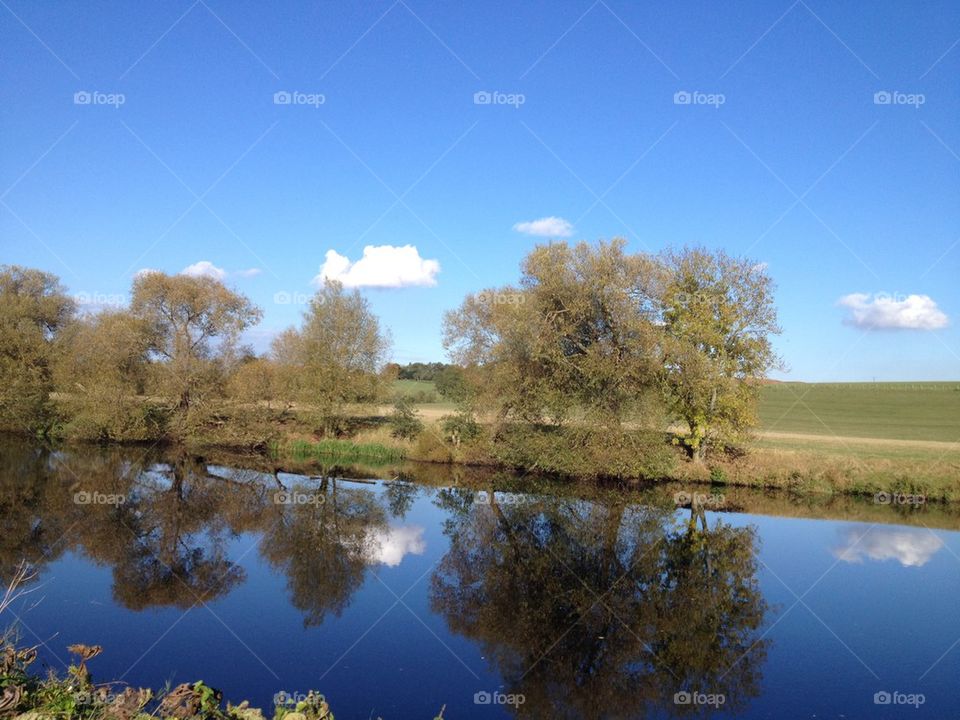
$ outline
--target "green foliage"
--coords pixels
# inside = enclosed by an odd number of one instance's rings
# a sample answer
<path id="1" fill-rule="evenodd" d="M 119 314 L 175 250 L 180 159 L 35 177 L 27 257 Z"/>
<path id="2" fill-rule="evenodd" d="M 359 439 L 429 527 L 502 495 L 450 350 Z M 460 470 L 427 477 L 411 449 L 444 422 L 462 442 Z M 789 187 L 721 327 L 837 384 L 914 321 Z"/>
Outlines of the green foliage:
<path id="1" fill-rule="evenodd" d="M 397 366 L 397 378 L 401 380 L 435 381 L 442 372 L 450 366 L 444 363 L 437 362 L 427 363 L 416 362 L 401 366 Z"/>
<path id="2" fill-rule="evenodd" d="M 453 402 L 464 402 L 469 397 L 469 388 L 465 374 L 462 368 L 452 365 L 447 365 L 437 375 L 435 379 L 436 390 L 446 399 Z"/>
<path id="3" fill-rule="evenodd" d="M 391 428 L 391 436 L 403 439 L 413 439 L 423 431 L 423 424 L 416 412 L 408 401 L 401 398 L 394 405 L 394 410 L 389 417 L 387 421 Z"/>
<path id="4" fill-rule="evenodd" d="M 271 445 L 271 454 L 276 457 L 290 457 L 299 461 L 314 459 L 343 462 L 387 463 L 402 460 L 405 455 L 401 449 L 389 447 L 376 443 L 358 443 L 350 441 L 329 439 L 316 442 L 298 440 L 283 444 L 275 443 Z"/>
<path id="5" fill-rule="evenodd" d="M 660 479 L 671 476 L 675 463 L 675 455 L 664 442 L 662 434 L 637 430 L 606 431 L 579 426 L 563 427 L 510 424 L 502 426 L 490 444 L 490 450 L 499 462 L 528 471 L 534 470 L 578 477 L 595 477 Z"/>
<path id="6" fill-rule="evenodd" d="M 480 438 L 483 432 L 483 428 L 476 420 L 473 414 L 465 410 L 461 410 L 454 414 L 445 416 L 441 420 L 441 425 L 445 438 L 454 445 L 459 445 L 463 443 L 470 443 Z"/>
<path id="7" fill-rule="evenodd" d="M 114 688 L 121 683 L 94 684 L 84 663 L 100 652 L 100 647 L 71 646 L 71 651 L 78 653 L 94 651 L 87 658 L 82 655 L 79 665 L 69 667 L 67 677 L 61 678 L 52 672 L 42 678 L 27 670 L 36 657 L 36 649 L 21 649 L 7 643 L 0 650 L 0 717 L 65 718 L 69 720 L 149 720 L 154 717 L 163 720 L 266 720 L 261 710 L 249 707 L 248 702 L 222 707 L 222 693 L 201 680 L 183 684 L 156 695 L 149 689 L 128 687 L 118 692 Z M 307 695 L 276 705 L 273 720 L 335 720 L 326 698 L 312 689 Z"/>
<path id="8" fill-rule="evenodd" d="M 314 297 L 304 315 L 301 329 L 289 328 L 273 342 L 272 355 L 276 365 L 278 395 L 282 398 L 303 403 L 313 409 L 321 424 L 328 425 L 347 403 L 372 402 L 380 396 L 385 378 L 378 372 L 389 346 L 389 338 L 381 329 L 377 318 L 373 313 L 368 302 L 357 290 L 347 293 L 339 282 L 327 281 Z"/>
<path id="9" fill-rule="evenodd" d="M 53 370 L 59 348 L 60 337 L 73 318 L 75 305 L 54 275 L 36 270 L 14 266 L 0 266 L 0 429 L 13 432 L 44 433 L 53 422 L 53 406 L 49 398 L 53 388 Z"/>

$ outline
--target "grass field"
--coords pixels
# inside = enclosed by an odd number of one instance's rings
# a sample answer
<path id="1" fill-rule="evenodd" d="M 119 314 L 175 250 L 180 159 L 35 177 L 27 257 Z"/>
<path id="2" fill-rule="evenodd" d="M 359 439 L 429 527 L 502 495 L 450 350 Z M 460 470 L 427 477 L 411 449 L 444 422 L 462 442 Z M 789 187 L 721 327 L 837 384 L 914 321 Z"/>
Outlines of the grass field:
<path id="1" fill-rule="evenodd" d="M 953 443 L 960 440 L 960 382 L 896 383 L 783 383 L 764 386 L 760 408 L 760 430 L 766 432 L 810 435 Z"/>

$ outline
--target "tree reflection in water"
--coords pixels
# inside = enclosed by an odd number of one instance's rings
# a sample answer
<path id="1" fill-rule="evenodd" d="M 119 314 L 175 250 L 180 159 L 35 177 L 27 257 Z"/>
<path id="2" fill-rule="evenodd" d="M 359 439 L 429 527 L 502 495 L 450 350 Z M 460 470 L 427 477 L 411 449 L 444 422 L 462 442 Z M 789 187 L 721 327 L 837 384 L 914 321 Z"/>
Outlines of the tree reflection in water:
<path id="1" fill-rule="evenodd" d="M 381 492 L 331 479 L 311 480 L 264 471 L 222 468 L 186 455 L 161 458 L 153 451 L 98 449 L 61 455 L 21 443 L 5 445 L 0 468 L 0 580 L 5 580 L 22 557 L 39 566 L 72 549 L 112 569 L 115 601 L 132 610 L 161 606 L 187 607 L 224 596 L 246 579 L 231 542 L 247 532 L 259 536 L 259 553 L 286 578 L 290 600 L 310 627 L 341 613 L 364 582 L 371 563 L 396 564 L 405 552 L 423 553 L 422 527 L 392 528 L 390 519 L 404 519 L 419 493 L 431 493 L 444 515 L 443 529 L 451 544 L 431 577 L 430 604 L 454 632 L 478 642 L 509 693 L 523 693 L 527 702 L 515 709 L 518 716 L 591 717 L 635 717 L 654 711 L 683 715 L 705 709 L 673 703 L 674 693 L 684 690 L 724 694 L 724 710 L 734 712 L 756 693 L 767 643 L 757 637 L 766 608 L 757 585 L 756 535 L 751 528 L 735 528 L 693 511 L 689 522 L 678 521 L 673 508 L 630 504 L 622 493 L 589 500 L 553 495 L 486 493 L 484 503 L 467 490 L 435 490 L 407 482 L 392 482 Z M 125 496 L 123 504 L 77 504 L 74 494 L 85 491 Z M 303 494 L 306 502 L 276 502 L 277 488 Z"/>
<path id="2" fill-rule="evenodd" d="M 711 529 L 703 522 L 676 523 L 673 510 L 631 506 L 617 500 L 604 503 L 545 497 L 507 495 L 500 502 L 492 492 L 484 504 L 461 502 L 449 492 L 444 505 L 459 510 L 446 528 L 452 545 L 432 579 L 432 607 L 446 618 L 452 630 L 477 641 L 505 683 L 505 693 L 522 694 L 526 701 L 515 710 L 522 717 L 639 717 L 657 708 L 670 714 L 694 714 L 698 707 L 674 704 L 674 693 L 684 690 L 725 695 L 724 710 L 734 711 L 757 693 L 765 643 L 756 637 L 766 609 L 756 580 L 755 531 L 718 522 Z"/>

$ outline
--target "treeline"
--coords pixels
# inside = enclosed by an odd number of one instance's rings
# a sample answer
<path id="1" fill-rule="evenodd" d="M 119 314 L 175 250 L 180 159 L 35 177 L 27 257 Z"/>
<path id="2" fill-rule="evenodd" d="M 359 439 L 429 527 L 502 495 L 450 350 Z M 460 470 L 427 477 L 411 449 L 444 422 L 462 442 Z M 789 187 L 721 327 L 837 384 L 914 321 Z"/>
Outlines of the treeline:
<path id="1" fill-rule="evenodd" d="M 524 466 L 551 467 L 604 462 L 628 475 L 641 471 L 637 456 L 652 458 L 665 432 L 683 426 L 673 439 L 699 460 L 711 449 L 732 449 L 741 444 L 755 423 L 759 380 L 780 363 L 771 346 L 771 335 L 779 333 L 771 280 L 763 265 L 718 251 L 687 249 L 654 255 L 626 253 L 624 240 L 595 245 L 555 243 L 536 247 L 523 261 L 520 283 L 469 294 L 460 307 L 444 316 L 444 342 L 453 359 L 465 369 L 471 406 L 488 410 L 498 418 L 501 430 L 494 431 L 505 456 Z"/>
<path id="2" fill-rule="evenodd" d="M 55 275 L 15 266 L 0 268 L 0 429 L 96 440 L 212 440 L 229 444 L 256 444 L 266 440 L 265 423 L 283 421 L 283 413 L 297 406 L 319 430 L 330 430 L 348 403 L 378 401 L 386 379 L 381 372 L 390 343 L 364 297 L 329 282 L 313 298 L 299 327 L 286 330 L 275 339 L 269 354 L 260 358 L 239 343 L 241 334 L 260 320 L 262 310 L 215 279 L 149 272 L 134 279 L 128 307 L 81 314 Z"/>
<path id="3" fill-rule="evenodd" d="M 285 432 L 284 424 L 296 418 L 320 436 L 344 432 L 344 418 L 358 415 L 356 406 L 384 402 L 396 377 L 434 381 L 440 393 L 460 406 L 432 435 L 470 457 L 520 466 L 581 473 L 586 468 L 609 468 L 612 474 L 656 474 L 655 462 L 669 434 L 693 456 L 740 445 L 756 420 L 757 383 L 777 362 L 769 337 L 778 331 L 771 281 L 763 266 L 719 252 L 696 249 L 652 255 L 626 253 L 623 240 L 594 245 L 555 243 L 536 247 L 523 261 L 520 282 L 470 295 L 444 318 L 444 343 L 455 363 L 386 364 L 389 338 L 361 294 L 329 281 L 312 299 L 299 326 L 280 333 L 265 356 L 258 356 L 240 344 L 241 334 L 261 320 L 261 309 L 215 279 L 147 272 L 133 279 L 129 306 L 81 314 L 55 275 L 15 266 L 0 268 L 0 429 L 100 440 L 194 439 L 229 444 L 258 444 Z M 398 408 L 404 439 L 412 439 L 424 429 L 408 406 Z M 427 447 L 428 457 L 450 457 Z"/>

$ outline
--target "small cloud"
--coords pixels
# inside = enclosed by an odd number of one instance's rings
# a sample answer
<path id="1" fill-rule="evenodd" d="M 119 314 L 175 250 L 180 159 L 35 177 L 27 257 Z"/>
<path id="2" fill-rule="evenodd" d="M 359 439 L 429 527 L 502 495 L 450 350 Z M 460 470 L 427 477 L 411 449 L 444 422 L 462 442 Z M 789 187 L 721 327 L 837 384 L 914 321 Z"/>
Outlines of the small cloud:
<path id="1" fill-rule="evenodd" d="M 238 277 L 245 278 L 250 278 L 258 276 L 262 273 L 262 269 L 258 268 L 252 268 L 238 271 L 232 273 Z"/>
<path id="2" fill-rule="evenodd" d="M 227 275 L 227 271 L 214 265 L 214 264 L 206 260 L 201 260 L 183 269 L 180 274 L 195 277 L 209 277 L 220 281 L 224 280 Z"/>
<path id="3" fill-rule="evenodd" d="M 841 543 L 833 549 L 833 555 L 843 562 L 859 564 L 865 559 L 876 561 L 895 560 L 905 567 L 919 567 L 924 565 L 943 547 L 944 541 L 929 531 L 880 529 L 864 529 L 857 527 L 849 527 L 841 532 Z"/>
<path id="4" fill-rule="evenodd" d="M 573 235 L 574 229 L 571 223 L 567 220 L 560 217 L 550 216 L 535 220 L 516 223 L 513 227 L 514 230 L 523 234 L 541 237 L 569 237 Z"/>
<path id="5" fill-rule="evenodd" d="M 163 272 L 159 270 L 154 268 L 141 268 L 135 272 L 133 276 L 135 279 L 151 273 Z"/>
<path id="6" fill-rule="evenodd" d="M 917 329 L 934 330 L 948 326 L 948 317 L 938 307 L 936 302 L 930 296 L 913 294 L 905 296 L 901 295 L 854 293 L 841 297 L 837 304 L 849 309 L 850 313 L 845 322 L 861 329 Z"/>
<path id="7" fill-rule="evenodd" d="M 380 246 L 366 246 L 360 259 L 354 262 L 333 250 L 328 250 L 319 274 L 312 281 L 319 286 L 327 279 L 340 281 L 345 287 L 357 288 L 364 287 L 395 288 L 410 286 L 436 286 L 436 276 L 441 269 L 438 260 L 420 258 L 418 249 L 411 245 L 399 246 L 384 245 Z"/>
<path id="8" fill-rule="evenodd" d="M 422 555 L 426 548 L 426 542 L 423 536 L 425 528 L 418 526 L 402 526 L 400 527 L 392 527 L 387 530 L 378 530 L 373 534 L 372 543 L 367 552 L 367 558 L 370 562 L 382 564 L 392 567 L 398 566 L 407 554 Z"/>

